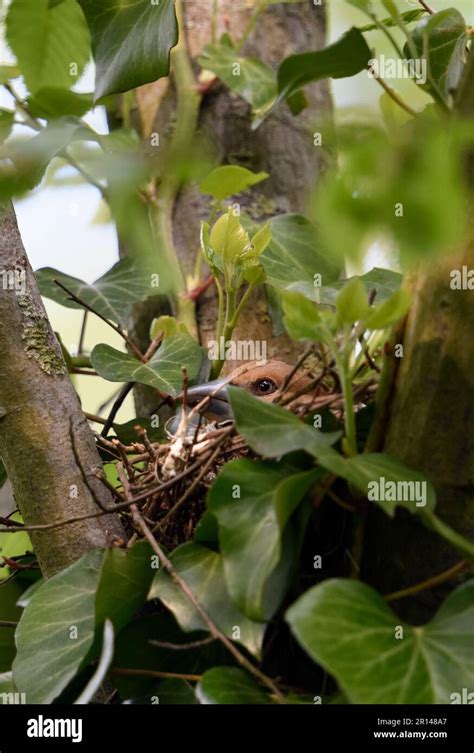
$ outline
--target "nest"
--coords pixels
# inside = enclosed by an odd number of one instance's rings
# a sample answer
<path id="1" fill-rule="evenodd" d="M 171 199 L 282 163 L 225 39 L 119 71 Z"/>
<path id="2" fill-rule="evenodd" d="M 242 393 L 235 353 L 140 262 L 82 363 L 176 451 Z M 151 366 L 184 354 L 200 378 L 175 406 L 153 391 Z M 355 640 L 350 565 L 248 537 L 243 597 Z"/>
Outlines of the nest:
<path id="1" fill-rule="evenodd" d="M 184 403 L 182 415 L 177 432 L 165 443 L 151 442 L 142 426 L 136 425 L 137 441 L 128 446 L 116 439 L 97 438 L 100 447 L 118 461 L 117 468 L 121 484 L 116 488 L 101 474 L 101 480 L 108 486 L 120 508 L 132 543 L 143 535 L 133 516 L 132 505 L 136 506 L 155 538 L 171 551 L 179 545 L 192 539 L 195 529 L 205 511 L 207 492 L 224 464 L 233 459 L 256 456 L 238 432 L 233 421 L 220 424 L 206 422 L 202 412 L 206 405 L 197 406 L 188 414 Z M 302 419 L 327 407 L 339 421 L 343 415 L 343 397 L 338 384 L 334 384 L 331 390 L 323 387 L 318 394 L 278 395 L 277 401 Z M 372 381 L 355 387 L 354 394 L 357 407 L 363 406 L 372 400 L 376 387 Z M 198 414 L 199 419 L 196 426 L 190 426 L 189 416 Z"/>

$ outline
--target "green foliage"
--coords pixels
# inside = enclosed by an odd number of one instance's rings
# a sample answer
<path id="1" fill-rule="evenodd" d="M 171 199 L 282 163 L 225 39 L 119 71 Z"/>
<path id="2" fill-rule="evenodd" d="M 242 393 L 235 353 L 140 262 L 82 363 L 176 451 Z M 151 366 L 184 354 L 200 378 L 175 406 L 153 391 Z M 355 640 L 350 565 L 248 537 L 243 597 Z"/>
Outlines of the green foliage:
<path id="1" fill-rule="evenodd" d="M 235 165 L 225 165 L 216 168 L 204 178 L 200 185 L 200 190 L 204 193 L 209 194 L 219 201 L 220 201 L 242 192 L 268 178 L 268 174 L 264 172 L 255 173 L 245 168 Z"/>
<path id="2" fill-rule="evenodd" d="M 241 669 L 226 667 L 215 667 L 204 674 L 196 688 L 196 694 L 200 704 L 258 705 L 270 703 L 268 697 L 251 677 Z"/>
<path id="3" fill-rule="evenodd" d="M 286 98 L 294 94 L 300 89 L 311 82 L 330 77 L 337 79 L 351 77 L 365 69 L 372 55 L 363 36 L 358 29 L 352 28 L 334 43 L 319 51 L 291 56 L 285 59 L 278 70 L 278 83 L 279 99 Z"/>
<path id="4" fill-rule="evenodd" d="M 161 0 L 160 4 L 146 3 L 118 3 L 114 0 L 102 0 L 100 4 L 93 0 L 78 0 L 83 10 L 91 31 L 93 53 L 96 66 L 96 85 L 95 96 L 96 100 L 108 95 L 124 92 L 168 75 L 170 49 L 177 43 L 178 31 L 173 0 Z"/>
<path id="5" fill-rule="evenodd" d="M 52 577 L 37 588 L 25 609 L 16 632 L 17 653 L 13 666 L 13 677 L 16 688 L 21 692 L 25 692 L 30 703 L 50 703 L 63 691 L 82 667 L 93 647 L 96 629 L 101 629 L 107 618 L 111 620 L 117 633 L 128 621 L 145 599 L 153 574 L 148 543 L 140 542 L 129 552 L 121 550 L 92 551 L 65 570 Z"/>
<path id="6" fill-rule="evenodd" d="M 198 375 L 202 358 L 201 350 L 197 342 L 189 334 L 181 333 L 170 337 L 166 339 L 153 357 L 146 363 L 142 363 L 136 358 L 105 344 L 96 345 L 91 354 L 91 362 L 97 373 L 105 379 L 115 382 L 136 382 L 148 385 L 160 391 L 173 396 L 180 391 L 182 384 L 182 367 L 186 367 L 188 377 L 191 381 Z"/>
<path id="7" fill-rule="evenodd" d="M 0 144 L 6 140 L 10 134 L 13 126 L 15 114 L 14 112 L 9 110 L 1 109 L 0 112 Z"/>
<path id="8" fill-rule="evenodd" d="M 65 274 L 55 269 L 46 267 L 38 270 L 36 276 L 40 292 L 45 297 L 49 298 L 59 304 L 70 308 L 81 309 L 81 305 L 70 298 L 66 292 L 55 283 L 55 279 L 93 309 L 106 318 L 127 328 L 132 305 L 157 292 L 152 286 L 152 272 L 133 259 L 127 258 L 118 262 L 101 277 L 91 284 Z"/>
<path id="9" fill-rule="evenodd" d="M 357 131 L 341 129 L 338 135 L 338 147 L 341 158 L 341 168 L 329 174 L 320 186 L 316 195 L 315 210 L 324 244 L 332 255 L 355 259 L 360 259 L 369 242 L 379 237 L 388 238 L 396 243 L 403 266 L 408 267 L 446 251 L 463 236 L 466 226 L 466 191 L 460 170 L 463 149 L 468 135 L 462 127 L 453 123 L 449 128 L 445 123 L 421 119 L 418 123 L 409 125 L 391 138 L 381 129 L 360 125 Z"/>
<path id="10" fill-rule="evenodd" d="M 271 69 L 258 59 L 241 57 L 233 47 L 221 43 L 205 47 L 198 59 L 199 64 L 205 69 L 209 70 L 225 83 L 230 89 L 240 95 L 251 106 L 253 114 L 256 118 L 260 118 L 273 103 L 277 93 L 277 84 L 275 75 Z"/>
<path id="11" fill-rule="evenodd" d="M 381 303 L 392 297 L 393 293 L 397 292 L 402 283 L 403 277 L 400 273 L 388 269 L 374 268 L 371 271 L 358 277 L 364 285 L 367 295 L 375 289 L 376 295 L 375 300 L 377 304 Z M 336 298 L 340 291 L 346 284 L 348 280 L 339 280 L 328 285 L 323 285 L 319 297 L 319 303 L 335 306 Z"/>
<path id="12" fill-rule="evenodd" d="M 7 621 L 16 622 L 20 617 L 21 611 L 16 603 L 22 592 L 22 586 L 19 582 L 11 581 L 7 583 L 0 583 L 1 590 L 0 607 L 0 621 Z M 15 655 L 15 626 L 0 626 L 0 674 L 10 669 Z M 0 579 L 4 571 L 0 570 Z"/>
<path id="13" fill-rule="evenodd" d="M 472 625 L 474 618 L 473 582 L 467 583 L 450 594 L 434 618 L 426 625 L 415 627 L 408 626 L 393 613 L 378 593 L 363 583 L 343 580 L 328 580 L 309 590 L 292 605 L 285 616 L 298 640 L 312 658 L 323 666 L 335 677 L 351 703 L 408 703 L 412 704 L 435 703 L 450 703 L 452 692 L 471 687 L 474 668 L 472 649 Z"/>
<path id="14" fill-rule="evenodd" d="M 83 136 L 85 131 L 79 122 L 73 119 L 61 118 L 50 123 L 36 135 L 29 139 L 17 138 L 8 143 L 8 162 L 3 164 L 0 171 L 0 200 L 7 200 L 13 197 L 22 195 L 36 187 L 41 181 L 49 162 L 58 155 L 70 144 L 73 139 Z"/>
<path id="15" fill-rule="evenodd" d="M 26 84 L 31 94 L 35 94 L 45 87 L 56 87 L 62 89 L 70 89 L 80 77 L 90 56 L 90 39 L 89 32 L 82 13 L 75 0 L 66 0 L 53 6 L 46 0 L 12 0 L 8 10 L 6 21 L 6 34 L 8 43 L 16 57 Z"/>
<path id="16" fill-rule="evenodd" d="M 226 588 L 223 559 L 219 553 L 195 543 L 187 543 L 174 550 L 170 558 L 179 576 L 184 580 L 195 596 L 197 600 L 221 631 L 230 639 L 235 638 L 235 627 L 239 629 L 238 641 L 256 656 L 260 655 L 265 625 L 251 620 L 240 611 L 231 599 Z M 173 614 L 184 631 L 208 630 L 207 626 L 189 599 L 173 581 L 163 568 L 155 577 L 149 593 L 149 599 L 159 598 Z"/>
<path id="17" fill-rule="evenodd" d="M 319 287 L 320 282 L 317 275 L 321 276 L 322 285 L 335 281 L 339 276 L 341 269 L 341 265 L 338 260 L 331 257 L 326 253 L 322 245 L 321 238 L 314 225 L 302 215 L 294 214 L 287 214 L 272 218 L 269 222 L 272 235 L 271 241 L 261 257 L 261 263 L 267 275 L 267 282 L 279 289 L 300 292 L 312 300 L 318 301 Z"/>
<path id="18" fill-rule="evenodd" d="M 285 466 L 242 460 L 237 460 L 227 464 L 212 487 L 208 499 L 208 509 L 216 517 L 218 524 L 220 550 L 222 555 L 226 585 L 231 598 L 243 613 L 250 619 L 261 621 L 270 619 L 280 605 L 286 591 L 294 563 L 296 537 L 289 520 L 319 474 L 315 471 L 292 473 Z"/>
<path id="19" fill-rule="evenodd" d="M 466 22 L 461 13 L 453 7 L 430 16 L 425 16 L 418 24 L 413 32 L 412 38 L 420 59 L 426 61 L 428 78 L 427 84 L 422 86 L 438 100 L 448 104 L 450 95 L 457 89 L 464 67 L 466 46 L 468 39 Z M 405 53 L 409 56 L 410 50 L 405 45 Z"/>
<path id="20" fill-rule="evenodd" d="M 92 107 L 92 97 L 88 94 L 82 94 L 58 87 L 45 87 L 37 91 L 34 96 L 29 97 L 27 101 L 28 110 L 33 117 L 45 119 L 54 119 L 66 116 L 73 116 L 80 117 L 87 113 Z"/>

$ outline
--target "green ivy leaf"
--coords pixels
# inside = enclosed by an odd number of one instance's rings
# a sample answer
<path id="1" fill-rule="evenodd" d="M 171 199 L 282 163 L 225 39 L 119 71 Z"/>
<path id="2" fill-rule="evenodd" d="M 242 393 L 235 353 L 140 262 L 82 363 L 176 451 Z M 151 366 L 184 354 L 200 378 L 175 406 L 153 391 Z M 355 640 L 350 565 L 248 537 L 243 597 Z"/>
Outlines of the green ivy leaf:
<path id="1" fill-rule="evenodd" d="M 82 117 L 93 107 L 92 96 L 89 94 L 78 93 L 62 88 L 45 87 L 38 90 L 34 96 L 28 98 L 27 105 L 29 111 L 34 118 L 53 119 L 68 115 Z"/>
<path id="2" fill-rule="evenodd" d="M 156 289 L 152 288 L 150 271 L 132 259 L 127 258 L 119 261 L 99 279 L 90 284 L 49 267 L 41 268 L 35 273 L 41 295 L 69 308 L 83 309 L 78 303 L 70 300 L 66 292 L 53 281 L 58 280 L 69 290 L 103 316 L 127 328 L 131 309 L 134 304 L 150 295 L 156 294 Z"/>
<path id="3" fill-rule="evenodd" d="M 14 111 L 0 109 L 0 143 L 2 143 L 7 139 L 11 132 L 13 126 L 15 115 Z"/>
<path id="4" fill-rule="evenodd" d="M 145 542 L 140 542 L 132 549 L 127 551 L 115 550 L 93 550 L 72 565 L 41 584 L 32 594 L 21 617 L 16 633 L 17 655 L 13 664 L 13 677 L 18 690 L 26 693 L 29 703 L 51 703 L 66 687 L 84 665 L 93 648 L 96 631 L 101 634 L 104 621 L 108 618 L 112 620 L 116 633 L 129 620 L 135 610 L 143 603 L 154 573 L 150 565 L 150 548 Z M 77 627 L 77 639 L 71 636 L 72 627 Z"/>
<path id="5" fill-rule="evenodd" d="M 301 215 L 295 214 L 288 214 L 273 218 L 269 221 L 272 237 L 270 244 L 262 255 L 260 260 L 266 272 L 268 283 L 279 289 L 290 291 L 300 292 L 315 302 L 319 300 L 319 279 L 314 275 L 321 275 L 322 284 L 327 284 L 338 278 L 341 270 L 341 263 L 332 259 L 325 254 L 317 231 L 314 225 Z"/>
<path id="6" fill-rule="evenodd" d="M 212 195 L 216 200 L 221 201 L 229 197 L 240 193 L 268 178 L 268 173 L 264 172 L 255 173 L 243 167 L 232 165 L 225 165 L 216 168 L 209 173 L 201 183 L 199 187 L 201 192 Z"/>
<path id="7" fill-rule="evenodd" d="M 9 694 L 14 694 L 17 690 L 13 682 L 12 675 L 12 671 L 0 673 L 0 705 L 9 705 L 10 703 L 14 703 L 14 696 Z"/>
<path id="8" fill-rule="evenodd" d="M 263 401 L 238 388 L 228 386 L 228 391 L 230 402 L 238 431 L 245 439 L 254 451 L 266 457 L 275 458 L 293 451 L 303 449 L 314 452 L 320 447 L 327 447 L 332 445 L 341 437 L 341 432 L 324 433 L 303 422 L 291 412 L 277 405 Z"/>
<path id="9" fill-rule="evenodd" d="M 234 49 L 224 44 L 206 46 L 198 58 L 199 63 L 204 69 L 212 71 L 219 78 L 233 91 L 237 93 L 250 104 L 254 113 L 261 115 L 266 109 L 272 105 L 277 93 L 276 79 L 273 71 L 258 59 L 241 57 Z"/>
<path id="10" fill-rule="evenodd" d="M 94 368 L 101 377 L 113 382 L 136 382 L 148 385 L 160 391 L 173 396 L 177 395 L 182 387 L 182 366 L 186 367 L 189 381 L 195 379 L 198 375 L 202 359 L 202 353 L 198 343 L 189 335 L 182 333 L 165 339 L 158 351 L 147 363 L 142 363 L 137 359 L 110 346 L 104 344 L 96 345 L 91 354 L 91 361 Z"/>
<path id="11" fill-rule="evenodd" d="M 450 95 L 456 90 L 464 68 L 466 45 L 468 40 L 466 22 L 461 13 L 456 8 L 450 8 L 423 18 L 413 30 L 412 37 L 420 59 L 426 61 L 428 69 L 428 83 L 420 86 L 444 102 L 448 102 Z M 409 49 L 405 47 L 406 55 L 410 58 Z"/>
<path id="12" fill-rule="evenodd" d="M 17 78 L 22 75 L 19 66 L 13 65 L 0 65 L 0 84 L 2 85 L 9 82 L 11 80 Z"/>
<path id="13" fill-rule="evenodd" d="M 337 322 L 340 327 L 353 325 L 357 321 L 365 319 L 368 314 L 370 309 L 365 288 L 363 284 L 358 277 L 353 277 L 346 283 L 337 296 L 336 301 Z"/>
<path id="14" fill-rule="evenodd" d="M 103 558 L 103 551 L 92 551 L 68 568 L 49 579 L 37 590 L 24 612 L 16 632 L 17 655 L 13 664 L 13 677 L 18 690 L 26 693 L 29 703 L 51 703 L 64 689 L 76 674 L 93 643 L 95 626 L 95 596 L 100 577 L 100 571 Z M 70 630 L 73 625 L 78 631 L 78 638 L 72 640 Z"/>
<path id="15" fill-rule="evenodd" d="M 114 0 L 103 0 L 99 3 L 94 0 L 78 0 L 84 12 L 91 31 L 93 53 L 96 66 L 96 100 L 107 95 L 125 92 L 168 75 L 170 50 L 176 45 L 178 38 L 178 30 L 173 0 L 161 0 L 159 4 L 148 2 L 118 3 Z"/>
<path id="16" fill-rule="evenodd" d="M 215 667 L 204 674 L 197 686 L 195 692 L 200 704 L 239 705 L 258 705 L 271 703 L 269 698 L 251 676 L 241 669 L 230 667 Z"/>
<path id="17" fill-rule="evenodd" d="M 422 8 L 416 9 L 403 12 L 400 15 L 404 23 L 408 25 L 418 20 L 427 12 Z M 362 27 L 358 27 L 360 32 L 362 33 L 379 30 L 379 25 L 372 23 Z M 396 24 L 393 18 L 389 17 L 379 21 L 384 27 L 394 27 Z M 345 1 L 349 2 L 352 0 L 347 0 Z"/>
<path id="18" fill-rule="evenodd" d="M 295 537 L 289 520 L 320 473 L 314 470 L 290 475 L 287 467 L 242 459 L 226 464 L 211 488 L 208 498 L 208 508 L 218 521 L 219 541 L 223 561 L 225 580 L 229 594 L 236 605 L 249 619 L 260 621 L 269 620 L 279 607 L 288 587 L 296 553 Z M 240 496 L 236 499 L 234 493 L 237 488 Z"/>
<path id="19" fill-rule="evenodd" d="M 411 297 L 407 290 L 401 289 L 393 294 L 391 297 L 380 305 L 373 308 L 364 320 L 364 325 L 366 329 L 372 330 L 383 329 L 395 323 L 407 314 L 410 307 Z"/>
<path id="20" fill-rule="evenodd" d="M 234 639 L 234 628 L 240 628 L 240 641 L 253 655 L 260 656 L 265 624 L 252 622 L 240 612 L 229 597 L 224 577 L 223 561 L 220 554 L 195 543 L 190 542 L 175 549 L 170 557 L 177 572 L 191 589 L 200 604 L 223 633 L 230 639 Z M 155 577 L 149 593 L 149 599 L 159 598 L 174 615 L 182 629 L 186 631 L 209 630 L 188 598 L 172 580 L 163 568 Z"/>
<path id="21" fill-rule="evenodd" d="M 376 268 L 359 277 L 365 288 L 367 295 L 374 289 L 376 293 L 375 303 L 378 304 L 387 300 L 400 288 L 403 280 L 402 274 L 386 269 Z M 348 280 L 341 280 L 328 285 L 323 285 L 320 292 L 320 303 L 327 304 L 335 306 L 337 296 L 342 288 L 347 284 Z"/>
<path id="22" fill-rule="evenodd" d="M 11 163 L 0 170 L 0 200 L 5 200 L 23 194 L 37 186 L 41 181 L 49 162 L 69 145 L 71 141 L 83 134 L 84 130 L 77 121 L 64 118 L 50 123 L 37 135 L 29 139 L 19 138 L 8 143 L 8 158 Z"/>
<path id="23" fill-rule="evenodd" d="M 327 330 L 332 332 L 335 328 L 335 317 L 332 312 L 319 310 L 313 302 L 306 297 L 299 293 L 291 293 L 289 292 L 284 294 L 282 301 L 284 315 L 283 320 L 285 328 L 292 339 L 296 340 L 325 341 Z"/>
<path id="24" fill-rule="evenodd" d="M 474 659 L 472 648 L 472 626 L 474 619 L 474 581 L 466 583 L 450 594 L 433 619 L 424 626 L 412 627 L 404 623 L 394 614 L 380 595 L 364 583 L 331 578 L 309 590 L 292 605 L 285 615 L 296 638 L 311 657 L 333 675 L 351 703 L 377 704 L 400 703 L 420 704 L 451 703 L 455 692 L 461 693 L 463 688 L 473 689 Z"/>
<path id="25" fill-rule="evenodd" d="M 372 56 L 371 51 L 359 30 L 353 27 L 334 43 L 321 50 L 290 56 L 283 61 L 278 70 L 278 82 L 279 100 L 290 96 L 309 83 L 322 79 L 330 77 L 337 79 L 351 77 L 365 69 Z"/>
<path id="26" fill-rule="evenodd" d="M 11 0 L 6 19 L 6 35 L 8 43 L 15 55 L 29 91 L 33 94 L 45 87 L 56 87 L 68 89 L 79 79 L 90 56 L 90 35 L 83 15 L 75 0 L 67 0 L 52 7 L 47 0 Z"/>

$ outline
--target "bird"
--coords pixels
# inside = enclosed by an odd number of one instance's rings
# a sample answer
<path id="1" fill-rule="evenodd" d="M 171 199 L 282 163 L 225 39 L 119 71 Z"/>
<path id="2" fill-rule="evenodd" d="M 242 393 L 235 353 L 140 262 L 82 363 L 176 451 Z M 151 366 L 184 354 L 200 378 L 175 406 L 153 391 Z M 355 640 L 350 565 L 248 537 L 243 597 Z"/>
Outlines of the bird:
<path id="1" fill-rule="evenodd" d="M 208 418 L 221 422 L 233 418 L 227 390 L 229 385 L 239 387 L 245 390 L 250 394 L 267 402 L 274 402 L 282 393 L 282 388 L 286 386 L 285 395 L 289 397 L 305 387 L 309 390 L 308 396 L 314 397 L 315 393 L 313 380 L 307 371 L 297 370 L 287 384 L 289 378 L 295 370 L 294 366 L 278 360 L 272 360 L 264 363 L 255 361 L 246 363 L 237 368 L 228 376 L 190 387 L 187 391 L 187 405 L 193 408 L 206 398 L 208 399 L 201 412 Z"/>

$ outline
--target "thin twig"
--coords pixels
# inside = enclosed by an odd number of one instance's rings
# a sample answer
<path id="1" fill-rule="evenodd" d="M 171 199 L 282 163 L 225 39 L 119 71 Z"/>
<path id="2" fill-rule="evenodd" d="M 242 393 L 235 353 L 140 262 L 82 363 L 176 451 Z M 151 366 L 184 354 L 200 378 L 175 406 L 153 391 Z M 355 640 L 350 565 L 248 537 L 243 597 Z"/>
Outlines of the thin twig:
<path id="1" fill-rule="evenodd" d="M 192 642 L 180 644 L 162 641 L 154 640 L 149 640 L 148 643 L 155 647 L 168 649 L 175 650 L 189 650 L 211 644 L 215 642 L 216 638 L 212 636 L 203 639 Z"/>
<path id="2" fill-rule="evenodd" d="M 133 341 L 129 337 L 119 325 L 114 323 L 97 311 L 85 301 L 71 291 L 64 285 L 60 281 L 55 279 L 54 282 L 59 287 L 75 302 L 98 317 L 114 330 L 118 334 L 122 337 L 138 359 L 143 362 L 144 361 L 144 357 Z"/>
<path id="3" fill-rule="evenodd" d="M 430 6 L 428 4 L 426 1 L 427 0 L 419 0 L 420 5 L 431 15 L 433 15 L 435 14 L 435 10 Z"/>
<path id="4" fill-rule="evenodd" d="M 449 569 L 439 574 L 412 586 L 389 594 L 384 596 L 386 601 L 392 601 L 414 595 L 424 590 L 433 588 L 451 579 L 463 571 L 470 565 L 466 560 L 461 560 Z"/>
<path id="5" fill-rule="evenodd" d="M 414 117 L 418 117 L 418 113 L 407 104 L 394 89 L 389 86 L 375 71 L 371 66 L 368 66 L 368 70 L 369 70 L 372 76 L 391 98 L 394 101 L 403 109 L 409 114 Z"/>
<path id="6" fill-rule="evenodd" d="M 109 670 L 113 674 L 127 676 L 141 676 L 168 679 L 179 679 L 193 682 L 197 682 L 201 679 L 201 675 L 187 674 L 183 674 L 153 670 L 146 669 L 124 668 L 116 668 L 114 667 Z"/>

